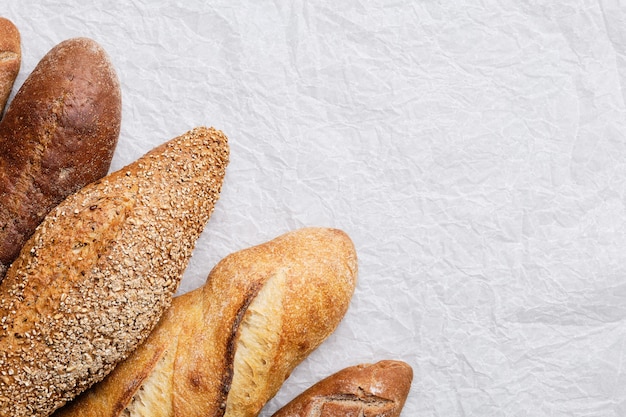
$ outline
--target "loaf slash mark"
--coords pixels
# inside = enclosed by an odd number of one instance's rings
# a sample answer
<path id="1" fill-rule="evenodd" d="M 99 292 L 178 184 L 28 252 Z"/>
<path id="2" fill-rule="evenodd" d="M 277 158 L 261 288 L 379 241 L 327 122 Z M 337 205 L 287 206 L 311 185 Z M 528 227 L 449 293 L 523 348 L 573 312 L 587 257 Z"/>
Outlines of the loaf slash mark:
<path id="1" fill-rule="evenodd" d="M 15 61 L 19 60 L 19 56 L 18 53 L 10 51 L 1 51 L 0 54 L 0 61 Z"/>
<path id="2" fill-rule="evenodd" d="M 225 406 L 220 408 L 226 408 L 226 402 L 232 385 L 232 381 L 234 373 L 234 368 L 235 354 L 237 350 L 237 342 L 239 338 L 239 330 L 245 314 L 262 287 L 261 283 L 256 282 L 249 288 L 245 298 L 236 315 L 231 329 L 231 333 L 228 340 L 226 352 L 227 356 L 225 363 L 226 363 L 226 371 L 223 375 L 220 383 L 221 391 L 221 403 Z"/>
<path id="3" fill-rule="evenodd" d="M 115 411 L 111 416 L 128 417 L 160 417 L 173 415 L 171 399 L 172 382 L 167 370 L 171 368 L 175 359 L 176 351 L 163 347 L 157 351 L 148 365 L 142 369 L 145 374 L 141 375 L 140 386 L 134 391 L 131 402 L 124 401 L 125 408 L 120 411 Z"/>
<path id="4" fill-rule="evenodd" d="M 358 411 L 357 417 L 363 417 L 379 415 L 383 415 L 387 412 L 392 410 L 395 406 L 394 401 L 371 394 L 366 393 L 361 387 L 358 394 L 341 394 L 321 396 L 315 397 L 312 402 L 311 410 L 306 417 L 323 417 L 325 406 L 332 406 L 348 411 Z"/>
<path id="5" fill-rule="evenodd" d="M 149 362 L 150 366 L 143 369 L 140 373 L 130 380 L 119 400 L 115 402 L 113 409 L 113 415 L 127 415 L 122 413 L 137 399 L 135 398 L 139 395 L 140 396 L 139 390 L 145 382 L 150 376 L 152 371 L 157 365 L 158 362 L 163 358 L 166 353 L 166 349 L 163 348 L 156 351 Z"/>
<path id="6" fill-rule="evenodd" d="M 283 301 L 286 276 L 285 269 L 281 268 L 261 281 L 257 281 L 249 291 L 255 291 L 254 300 L 249 305 L 242 317 L 233 365 L 232 392 L 227 399 L 225 417 L 235 417 L 257 415 L 260 410 L 256 410 L 266 401 L 258 402 L 269 388 L 271 369 L 268 365 L 268 359 L 276 358 L 276 350 L 280 343 L 280 335 L 282 323 L 282 315 L 280 311 Z"/>

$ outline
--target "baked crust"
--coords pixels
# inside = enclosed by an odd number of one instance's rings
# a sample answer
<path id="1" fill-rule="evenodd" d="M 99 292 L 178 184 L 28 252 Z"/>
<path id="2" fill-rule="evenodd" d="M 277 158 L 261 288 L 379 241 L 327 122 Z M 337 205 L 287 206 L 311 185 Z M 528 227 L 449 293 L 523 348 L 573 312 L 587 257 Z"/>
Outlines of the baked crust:
<path id="1" fill-rule="evenodd" d="M 205 226 L 219 196 L 228 160 L 227 139 L 222 133 L 211 128 L 197 128 L 160 146 L 125 168 L 89 185 L 66 199 L 48 215 L 25 246 L 0 285 L 0 370 L 0 416 L 46 416 L 109 373 L 116 364 L 128 356 L 147 336 L 171 302 L 196 241 Z"/>
<path id="2" fill-rule="evenodd" d="M 343 417 L 347 416 L 380 417 L 399 417 L 409 392 L 413 376 L 412 368 L 405 362 L 389 360 L 385 360 L 372 364 L 362 364 L 346 368 L 320 381 L 305 391 L 275 413 L 271 417 Z"/>
<path id="3" fill-rule="evenodd" d="M 59 43 L 46 54 L 28 77 L 11 102 L 0 124 L 0 280 L 25 243 L 48 212 L 70 194 L 107 174 L 118 139 L 121 121 L 121 95 L 119 81 L 106 52 L 93 40 L 86 38 L 74 38 Z"/>
<path id="4" fill-rule="evenodd" d="M 21 40 L 19 31 L 12 21 L 4 17 L 0 17 L 0 115 L 2 115 L 21 65 Z"/>
<path id="5" fill-rule="evenodd" d="M 335 229 L 317 228 L 303 228 L 286 234 L 264 244 L 237 252 L 226 257 L 212 270 L 204 286 L 174 299 L 172 305 L 148 339 L 128 360 L 122 363 L 103 381 L 57 412 L 54 417 L 89 416 L 111 417 L 116 416 L 226 416 L 237 417 L 256 416 L 267 401 L 274 396 L 293 368 L 332 333 L 346 312 L 356 284 L 357 262 L 353 244 L 345 233 Z"/>

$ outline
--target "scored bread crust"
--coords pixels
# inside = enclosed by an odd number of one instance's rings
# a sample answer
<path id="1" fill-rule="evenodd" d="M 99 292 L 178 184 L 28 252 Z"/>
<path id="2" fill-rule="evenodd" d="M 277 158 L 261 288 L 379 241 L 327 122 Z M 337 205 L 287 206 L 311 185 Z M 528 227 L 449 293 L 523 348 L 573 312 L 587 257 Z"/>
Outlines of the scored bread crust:
<path id="1" fill-rule="evenodd" d="M 135 162 L 68 197 L 47 216 L 7 272 L 6 278 L 0 285 L 0 416 L 45 416 L 106 375 L 145 339 L 171 301 L 195 244 L 219 198 L 229 154 L 226 136 L 213 128 L 197 128 L 156 148 Z"/>
<path id="2" fill-rule="evenodd" d="M 21 65 L 21 40 L 19 31 L 15 25 L 8 18 L 0 17 L 0 116 L 2 115 Z"/>
<path id="3" fill-rule="evenodd" d="M 375 417 L 399 417 L 409 392 L 413 376 L 412 368 L 406 362 L 390 360 L 384 360 L 373 364 L 362 364 L 346 368 L 316 383 L 271 416 L 274 417 L 337 417 L 352 416 Z"/>
<path id="4" fill-rule="evenodd" d="M 305 228 L 287 233 L 269 242 L 231 254 L 218 263 L 211 272 L 204 286 L 176 298 L 146 342 L 101 382 L 55 413 L 53 417 L 92 416 L 108 417 L 205 416 L 241 417 L 256 416 L 267 401 L 274 396 L 291 371 L 332 333 L 346 312 L 356 284 L 357 262 L 353 244 L 345 233 L 336 229 L 320 228 Z"/>
<path id="5" fill-rule="evenodd" d="M 48 212 L 70 194 L 107 174 L 118 139 L 121 123 L 121 91 L 118 77 L 106 52 L 97 42 L 88 38 L 72 38 L 57 44 L 42 58 L 23 84 L 9 105 L 0 125 L 0 280 L 25 243 Z"/>

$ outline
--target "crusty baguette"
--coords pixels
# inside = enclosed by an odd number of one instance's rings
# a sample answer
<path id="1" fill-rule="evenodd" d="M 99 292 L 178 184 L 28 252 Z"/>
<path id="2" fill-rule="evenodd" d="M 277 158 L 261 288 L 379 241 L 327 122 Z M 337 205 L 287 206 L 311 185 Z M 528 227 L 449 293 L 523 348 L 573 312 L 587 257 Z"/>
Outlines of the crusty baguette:
<path id="1" fill-rule="evenodd" d="M 0 279 L 23 245 L 46 214 L 68 195 L 107 174 L 119 135 L 121 119 L 121 96 L 118 78 L 106 53 L 95 41 L 87 38 L 74 38 L 60 43 L 47 53 L 28 77 L 9 105 L 0 126 Z"/>
<path id="2" fill-rule="evenodd" d="M 406 363 L 401 361 L 386 360 L 371 364 L 363 364 L 346 368 L 324 379 L 312 386 L 275 413 L 271 417 L 343 417 L 347 416 L 378 417 L 399 417 L 409 392 L 413 376 L 412 368 Z"/>
<path id="3" fill-rule="evenodd" d="M 0 115 L 2 115 L 21 65 L 21 42 L 19 30 L 16 27 L 9 19 L 0 16 Z"/>
<path id="4" fill-rule="evenodd" d="M 127 167 L 85 187 L 62 202 L 46 217 L 9 269 L 5 279 L 0 285 L 0 417 L 46 416 L 95 382 L 99 381 L 144 340 L 170 304 L 197 239 L 209 218 L 220 192 L 228 159 L 227 139 L 222 133 L 211 128 L 197 128 L 158 147 Z"/>
<path id="5" fill-rule="evenodd" d="M 354 246 L 346 234 L 336 229 L 304 228 L 283 235 L 269 242 L 227 256 L 212 270 L 204 286 L 174 299 L 172 305 L 148 340 L 126 361 L 122 363 L 103 381 L 55 413 L 55 417 L 92 416 L 108 417 L 119 416 L 143 417 L 176 416 L 183 417 L 204 416 L 255 417 L 267 401 L 274 395 L 295 366 L 330 335 L 345 314 L 355 286 L 357 267 Z"/>

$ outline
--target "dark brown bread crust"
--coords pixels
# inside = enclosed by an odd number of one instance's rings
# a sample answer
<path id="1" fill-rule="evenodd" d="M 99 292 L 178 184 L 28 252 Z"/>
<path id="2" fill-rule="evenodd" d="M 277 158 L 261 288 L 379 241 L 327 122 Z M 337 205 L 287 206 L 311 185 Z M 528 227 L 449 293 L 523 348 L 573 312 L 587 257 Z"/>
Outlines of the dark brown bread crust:
<path id="1" fill-rule="evenodd" d="M 275 413 L 272 417 L 338 417 L 353 416 L 376 417 L 399 417 L 409 392 L 413 376 L 413 371 L 409 365 L 400 361 L 385 360 L 372 365 L 364 364 L 346 368 L 326 378 L 312 386 Z"/>
<path id="2" fill-rule="evenodd" d="M 21 64 L 21 44 L 20 33 L 14 24 L 6 18 L 0 17 L 0 115 L 2 114 L 11 92 L 15 80 L 19 72 Z"/>
<path id="3" fill-rule="evenodd" d="M 119 134 L 121 119 L 121 97 L 119 81 L 105 52 L 95 41 L 85 38 L 76 38 L 62 42 L 48 52 L 29 76 L 12 101 L 0 125 L 0 280 L 23 245 L 48 212 L 68 195 L 107 174 Z"/>

